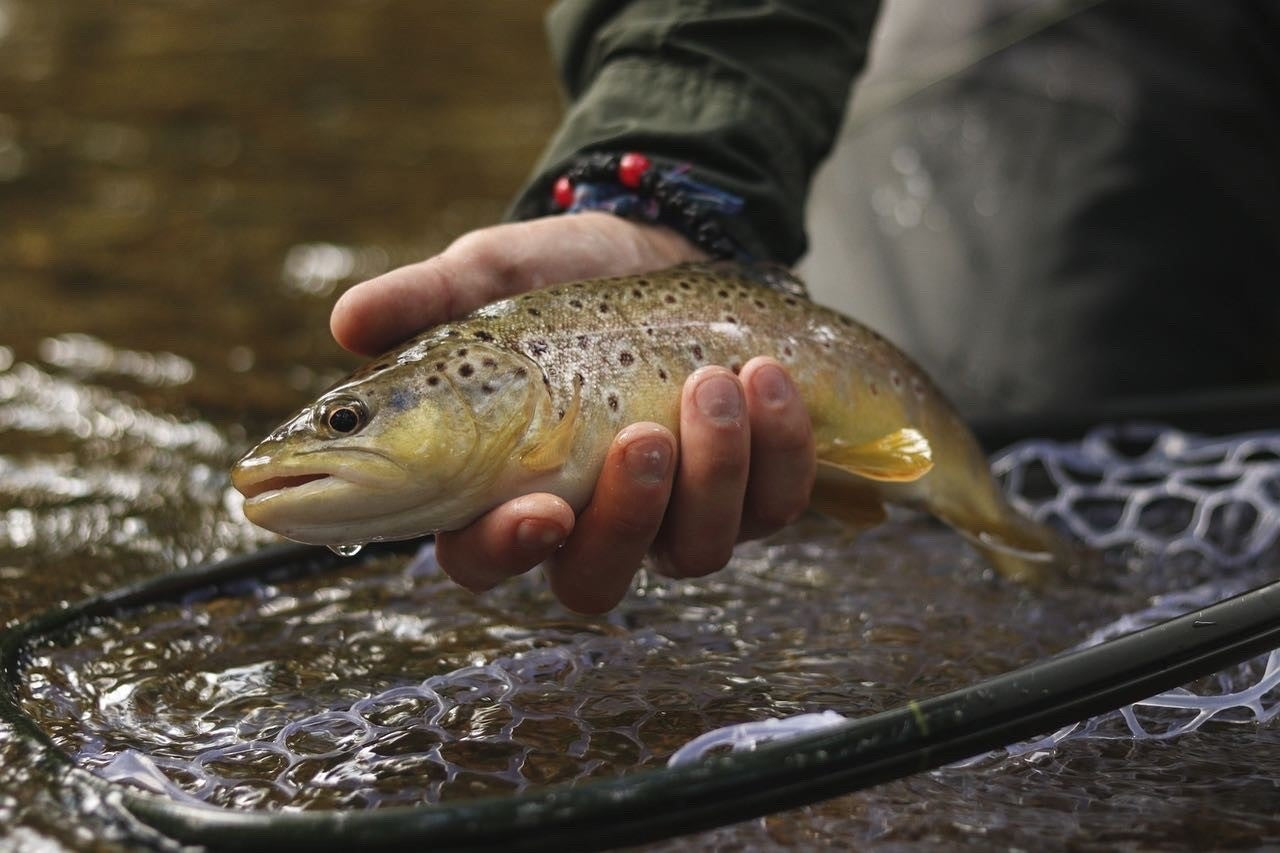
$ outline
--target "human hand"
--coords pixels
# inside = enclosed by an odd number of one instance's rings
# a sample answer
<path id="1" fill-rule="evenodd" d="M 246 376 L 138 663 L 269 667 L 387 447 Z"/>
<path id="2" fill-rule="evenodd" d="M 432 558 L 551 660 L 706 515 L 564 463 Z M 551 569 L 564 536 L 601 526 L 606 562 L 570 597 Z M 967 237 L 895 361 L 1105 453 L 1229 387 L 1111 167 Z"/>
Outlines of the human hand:
<path id="1" fill-rule="evenodd" d="M 676 577 L 702 576 L 724 567 L 736 542 L 765 535 L 793 520 L 806 508 L 816 466 L 811 425 L 802 401 L 781 364 L 764 357 L 750 360 L 737 377 L 724 367 L 704 367 L 690 376 L 683 387 L 679 444 L 669 429 L 653 423 L 631 424 L 615 436 L 589 505 L 577 516 L 561 498 L 543 493 L 521 496 L 492 510 L 462 530 L 438 535 L 436 555 L 443 569 L 458 583 L 477 593 L 543 563 L 553 592 L 568 608 L 585 613 L 607 612 L 623 598 L 646 552 L 655 553 L 660 571 Z M 371 356 L 428 326 L 451 320 L 494 300 L 531 289 L 582 278 L 641 273 L 706 256 L 674 232 L 601 213 L 584 213 L 489 227 L 465 234 L 439 255 L 352 287 L 334 306 L 330 327 L 339 344 Z"/>

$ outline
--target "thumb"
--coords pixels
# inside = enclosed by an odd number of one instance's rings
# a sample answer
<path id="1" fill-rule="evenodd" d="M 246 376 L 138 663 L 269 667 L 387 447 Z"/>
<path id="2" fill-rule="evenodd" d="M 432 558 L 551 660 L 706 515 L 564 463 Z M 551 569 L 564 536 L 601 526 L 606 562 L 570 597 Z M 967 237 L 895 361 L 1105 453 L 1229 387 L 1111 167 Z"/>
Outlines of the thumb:
<path id="1" fill-rule="evenodd" d="M 400 342 L 424 328 L 454 319 L 494 300 L 536 288 L 576 279 L 646 272 L 690 260 L 703 259 L 707 256 L 677 233 L 663 227 L 639 224 L 606 213 L 588 212 L 491 226 L 464 234 L 438 256 L 397 269 L 349 288 L 338 300 L 331 314 L 330 329 L 338 344 L 354 352 L 372 356 Z"/>

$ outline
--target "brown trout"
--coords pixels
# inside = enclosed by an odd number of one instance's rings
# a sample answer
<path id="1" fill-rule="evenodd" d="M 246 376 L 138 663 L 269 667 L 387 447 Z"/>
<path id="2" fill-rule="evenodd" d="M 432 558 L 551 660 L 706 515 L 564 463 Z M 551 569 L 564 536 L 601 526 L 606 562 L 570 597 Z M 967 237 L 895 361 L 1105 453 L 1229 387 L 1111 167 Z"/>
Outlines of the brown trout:
<path id="1" fill-rule="evenodd" d="M 788 369 L 807 406 L 815 432 L 820 473 L 813 495 L 813 508 L 861 528 L 883 521 L 885 502 L 922 508 L 959 530 L 1006 576 L 1032 581 L 1064 553 L 1053 534 L 1015 513 L 1003 498 L 969 429 L 917 365 L 877 333 L 804 297 L 800 283 L 776 269 L 711 262 L 640 275 L 575 282 L 495 302 L 456 322 L 433 328 L 361 368 L 287 421 L 237 463 L 231 475 L 250 521 L 296 541 L 337 546 L 407 538 L 460 528 L 503 501 L 538 490 L 559 495 L 578 511 L 586 506 L 614 435 L 636 421 L 654 421 L 676 431 L 682 384 L 697 367 L 716 364 L 736 370 L 752 356 L 772 355 Z"/>

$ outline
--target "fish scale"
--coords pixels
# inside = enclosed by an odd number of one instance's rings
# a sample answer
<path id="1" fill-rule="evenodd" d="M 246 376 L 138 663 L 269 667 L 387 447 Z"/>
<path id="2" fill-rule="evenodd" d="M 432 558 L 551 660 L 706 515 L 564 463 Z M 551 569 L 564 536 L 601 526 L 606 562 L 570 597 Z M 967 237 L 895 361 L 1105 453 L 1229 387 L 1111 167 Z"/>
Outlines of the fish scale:
<path id="1" fill-rule="evenodd" d="M 881 337 L 838 314 L 793 296 L 738 277 L 730 279 L 714 268 L 692 267 L 670 280 L 641 276 L 600 287 L 593 281 L 528 293 L 516 298 L 513 306 L 485 312 L 457 326 L 463 336 L 482 328 L 498 334 L 504 345 L 523 352 L 543 369 L 558 410 L 564 409 L 573 395 L 575 378 L 580 377 L 583 398 L 599 400 L 608 420 L 625 424 L 639 419 L 656 420 L 676 429 L 671 400 L 691 372 L 712 363 L 737 371 L 754 355 L 769 354 L 793 371 L 801 382 L 811 372 L 816 380 L 839 382 L 842 373 L 878 389 L 921 387 L 923 374 L 902 356 L 892 366 L 893 354 Z M 854 364 L 862 364 L 859 377 L 852 376 Z M 617 406 L 609 405 L 611 393 L 618 393 Z M 504 320 L 499 332 L 490 321 Z M 890 375 L 897 370 L 903 378 L 895 382 Z"/>
<path id="2" fill-rule="evenodd" d="M 366 365 L 289 420 L 237 464 L 232 479 L 245 495 L 247 518 L 293 539 L 332 545 L 411 537 L 463 526 L 505 500 L 536 491 L 552 492 L 580 511 L 587 503 L 611 441 L 623 425 L 650 420 L 677 431 L 682 384 L 699 367 L 722 364 L 736 372 L 753 356 L 771 355 L 787 368 L 807 407 L 814 429 L 819 465 L 814 507 L 855 527 L 882 521 L 885 503 L 908 504 L 931 512 L 967 536 L 1003 574 L 1032 581 L 1070 560 L 1064 546 L 1048 531 L 1017 515 L 1003 499 L 968 428 L 919 367 L 876 332 L 799 294 L 797 280 L 783 279 L 775 268 L 722 263 L 686 265 L 643 275 L 581 281 L 530 292 L 486 306 L 465 318 L 431 330 Z"/>

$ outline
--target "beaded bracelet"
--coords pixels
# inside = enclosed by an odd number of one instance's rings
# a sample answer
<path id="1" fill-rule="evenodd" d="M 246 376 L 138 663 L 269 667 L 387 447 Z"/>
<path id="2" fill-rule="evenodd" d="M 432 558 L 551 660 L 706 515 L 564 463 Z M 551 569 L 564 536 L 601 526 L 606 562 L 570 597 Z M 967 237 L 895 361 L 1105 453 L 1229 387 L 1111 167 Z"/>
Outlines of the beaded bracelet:
<path id="1" fill-rule="evenodd" d="M 553 184 L 551 199 L 553 209 L 563 212 L 602 210 L 627 218 L 671 227 L 715 257 L 750 260 L 749 256 L 726 232 L 720 221 L 720 216 L 732 216 L 743 210 L 742 198 L 693 179 L 688 164 L 679 164 L 662 171 L 644 154 L 630 152 L 621 154 L 596 153 L 582 156 Z"/>

